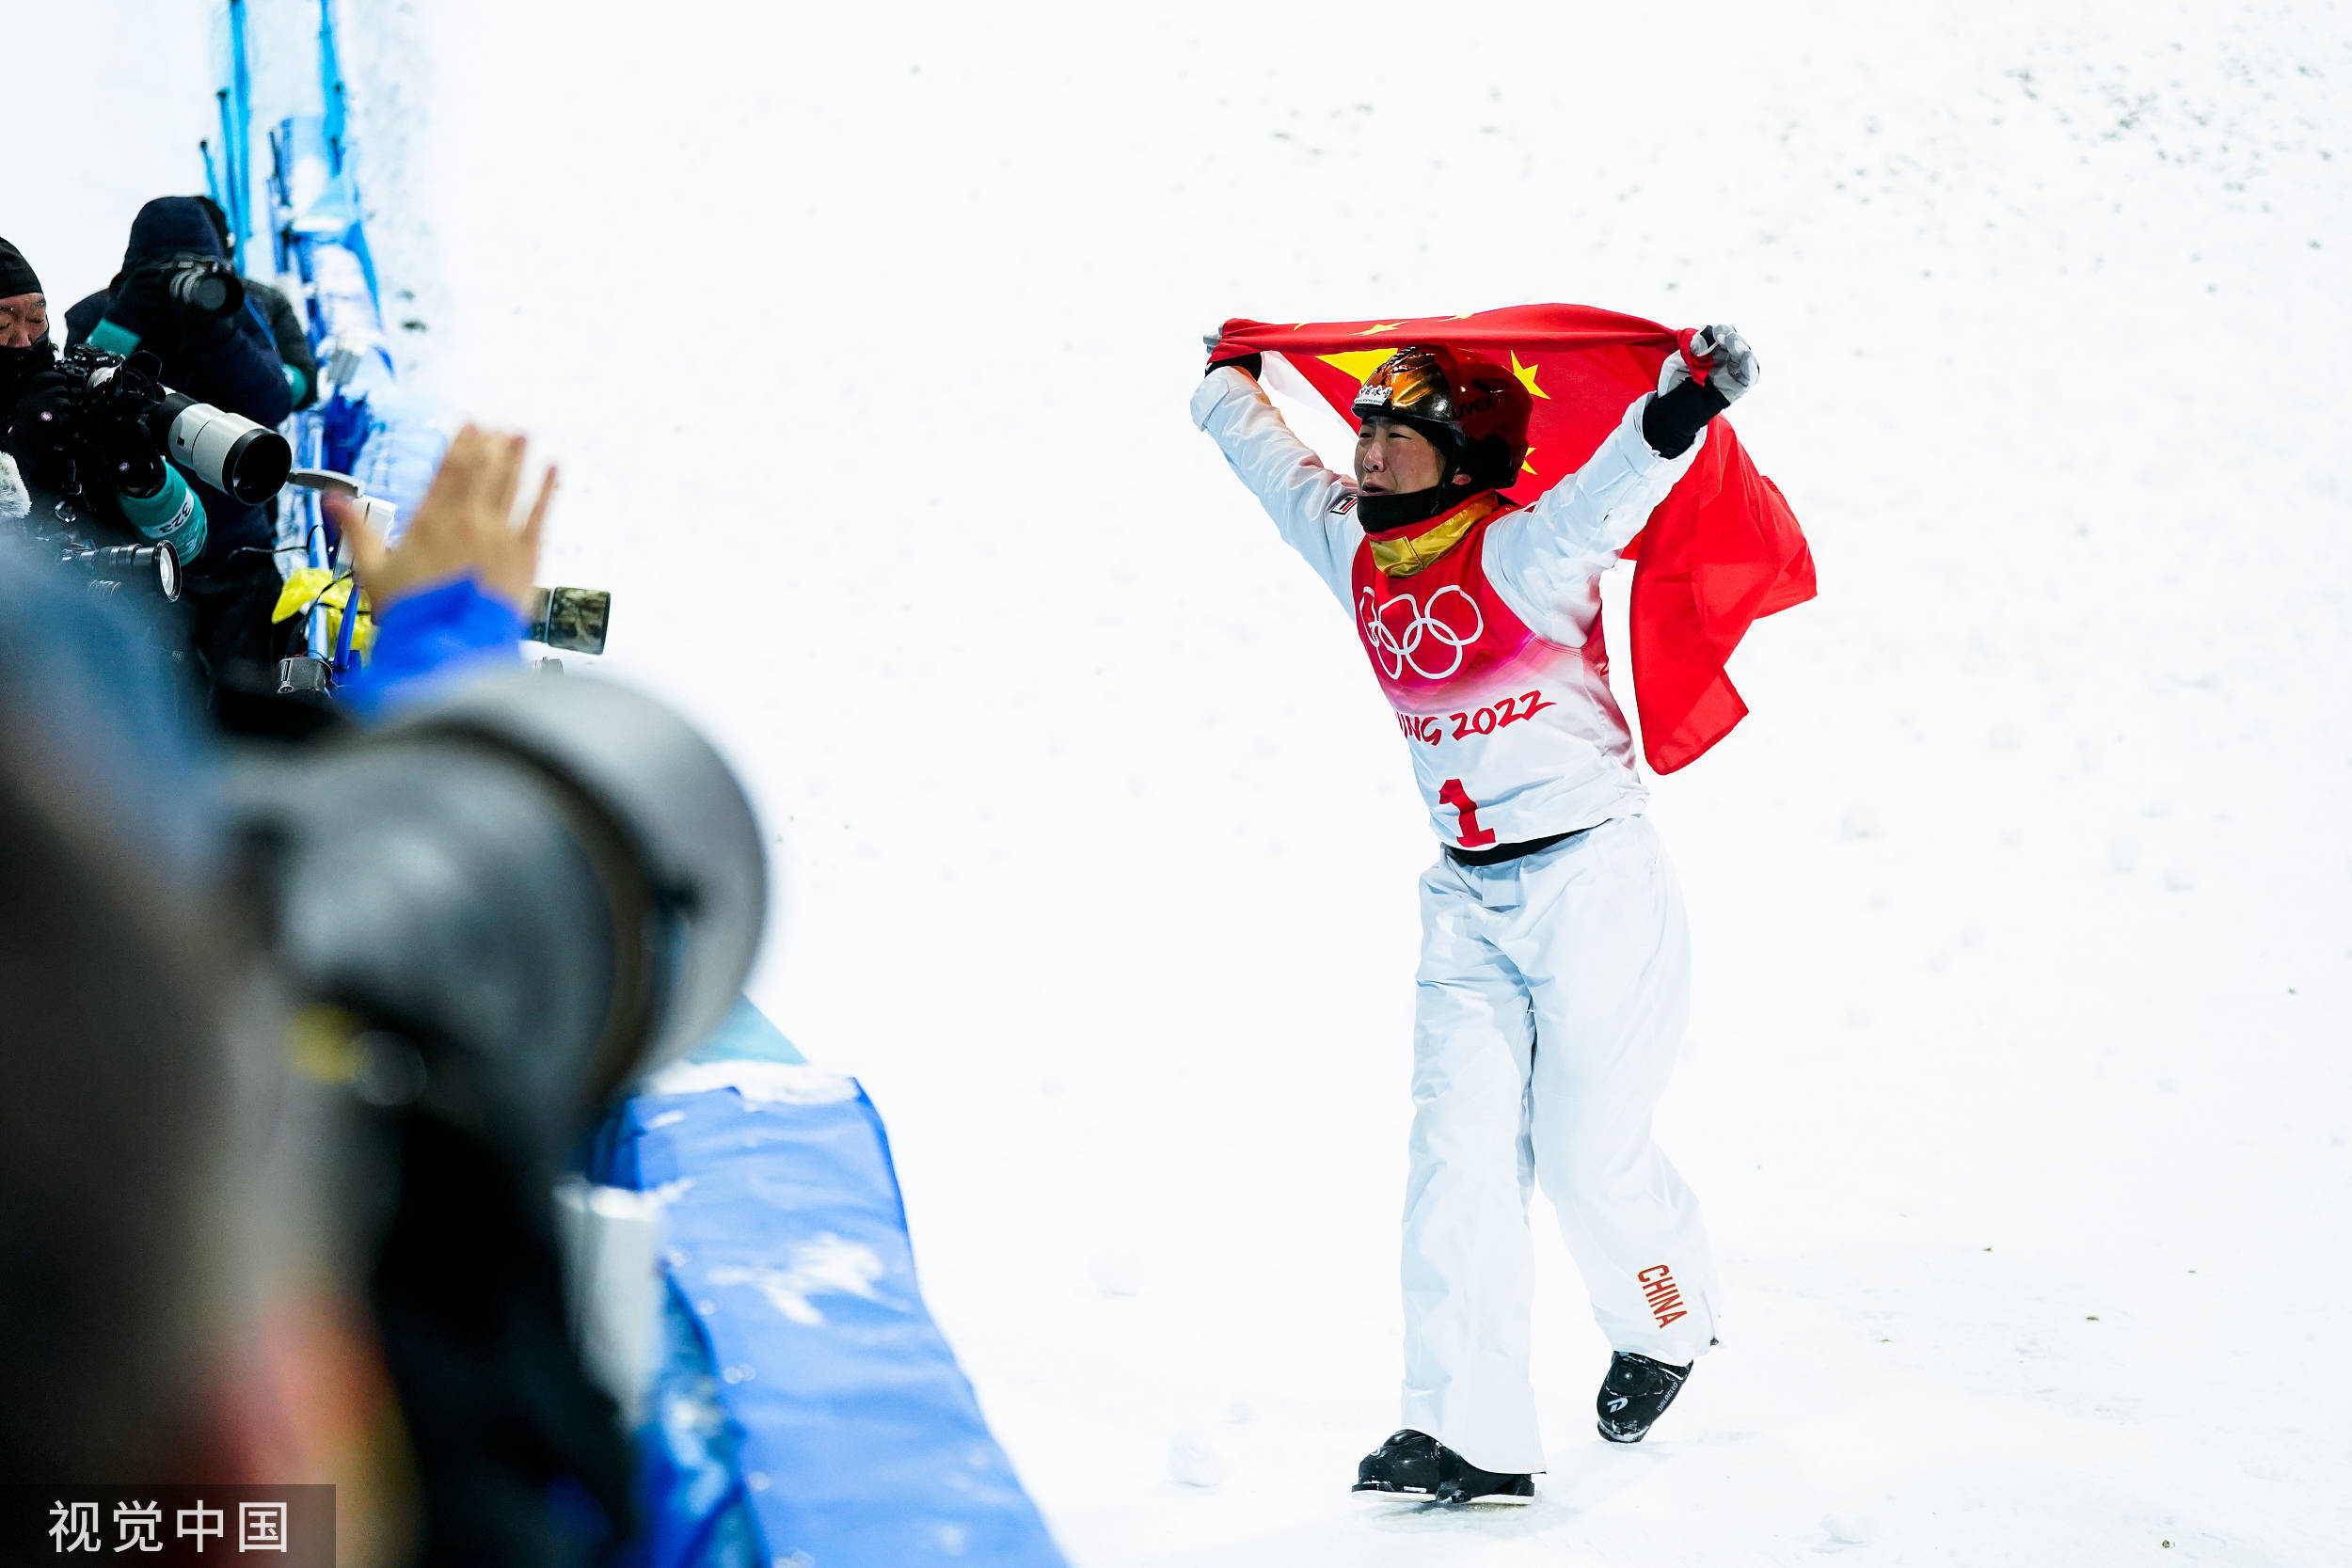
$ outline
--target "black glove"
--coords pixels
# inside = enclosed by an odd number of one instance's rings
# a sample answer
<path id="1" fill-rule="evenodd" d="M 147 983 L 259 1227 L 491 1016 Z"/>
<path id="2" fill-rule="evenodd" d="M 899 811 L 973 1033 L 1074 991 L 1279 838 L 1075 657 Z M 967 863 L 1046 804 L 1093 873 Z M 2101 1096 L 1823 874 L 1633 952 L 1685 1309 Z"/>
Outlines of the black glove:
<path id="1" fill-rule="evenodd" d="M 142 345 L 161 351 L 173 345 L 203 350 L 216 347 L 235 332 L 240 302 L 215 312 L 172 297 L 169 284 L 177 274 L 199 257 L 169 255 L 147 259 L 124 273 L 116 286 L 104 315 L 140 337 Z"/>
<path id="2" fill-rule="evenodd" d="M 91 466 L 90 480 L 103 482 L 120 494 L 141 498 L 154 496 L 165 483 L 166 467 L 154 436 L 129 400 L 105 400 L 87 414 L 79 433 L 82 448 Z"/>
<path id="3" fill-rule="evenodd" d="M 75 426 L 73 409 L 80 380 L 61 368 L 50 367 L 28 378 L 0 420 L 0 444 L 17 457 L 25 477 L 53 488 L 62 485 L 71 472 L 72 440 Z"/>
<path id="4" fill-rule="evenodd" d="M 1728 400 L 1712 385 L 1703 386 L 1692 379 L 1684 378 L 1666 392 L 1654 396 L 1643 413 L 1644 438 L 1658 455 L 1670 459 L 1679 457 L 1691 445 L 1701 430 L 1728 405 Z"/>
<path id="5" fill-rule="evenodd" d="M 167 258 L 151 259 L 126 270 L 117 278 L 104 311 L 104 318 L 137 335 L 145 344 L 156 341 L 173 324 L 175 311 L 167 288 L 173 262 Z"/>
<path id="6" fill-rule="evenodd" d="M 1644 413 L 1644 436 L 1656 453 L 1670 459 L 1682 455 L 1703 428 L 1753 387 L 1760 372 L 1755 355 L 1740 333 L 1728 325 L 1710 325 L 1694 335 L 1690 352 L 1704 363 L 1709 374 L 1703 387 L 1692 374 L 1691 365 L 1680 351 L 1669 355 L 1661 366 L 1658 393 Z"/>
<path id="7" fill-rule="evenodd" d="M 1735 327 L 1712 324 L 1694 334 L 1690 352 L 1708 368 L 1708 386 L 1719 394 L 1727 407 L 1753 388 L 1761 371 L 1751 348 Z M 1658 389 L 1661 397 L 1693 379 L 1689 362 L 1680 352 L 1668 356 L 1662 366 Z"/>
<path id="8" fill-rule="evenodd" d="M 1230 366 L 1245 372 L 1254 380 L 1262 379 L 1263 362 L 1262 353 L 1252 353 L 1212 360 L 1204 372 L 1204 375 L 1219 368 Z"/>
<path id="9" fill-rule="evenodd" d="M 51 487 L 61 487 L 72 474 L 76 458 L 83 464 L 79 478 L 87 485 L 141 498 L 155 494 L 165 483 L 166 466 L 157 442 L 130 398 L 90 397 L 76 373 L 56 366 L 31 376 L 0 424 L 0 442 L 18 457 L 25 473 Z"/>

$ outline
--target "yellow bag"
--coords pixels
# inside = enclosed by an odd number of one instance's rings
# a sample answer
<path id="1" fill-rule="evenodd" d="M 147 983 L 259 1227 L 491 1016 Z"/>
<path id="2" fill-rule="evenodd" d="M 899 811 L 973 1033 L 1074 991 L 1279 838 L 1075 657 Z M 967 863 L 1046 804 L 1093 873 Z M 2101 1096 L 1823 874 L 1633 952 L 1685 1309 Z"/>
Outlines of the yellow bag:
<path id="1" fill-rule="evenodd" d="M 327 568 L 305 565 L 288 574 L 271 618 L 277 624 L 308 612 L 315 604 L 326 607 L 329 641 L 340 644 L 342 616 L 350 600 L 355 585 L 349 576 L 338 577 Z M 372 651 L 377 631 L 363 593 L 352 641 L 354 651 L 363 657 Z"/>

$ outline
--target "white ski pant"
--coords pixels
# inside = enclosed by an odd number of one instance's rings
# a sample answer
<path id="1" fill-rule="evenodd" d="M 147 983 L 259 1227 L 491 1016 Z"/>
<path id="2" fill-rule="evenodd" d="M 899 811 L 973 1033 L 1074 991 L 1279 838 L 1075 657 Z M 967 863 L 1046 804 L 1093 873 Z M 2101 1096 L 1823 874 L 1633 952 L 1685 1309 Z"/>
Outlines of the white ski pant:
<path id="1" fill-rule="evenodd" d="M 1405 1426 L 1429 1433 L 1482 1468 L 1517 1474 L 1545 1468 L 1529 1370 L 1533 1270 L 1526 1200 L 1540 1179 L 1611 1346 L 1679 1365 L 1704 1352 L 1712 1337 L 1710 1257 L 1694 1196 L 1651 1137 L 1651 1119 L 1677 1055 L 1687 1015 L 1690 949 L 1680 892 L 1650 823 L 1639 816 L 1613 820 L 1534 855 L 1483 868 L 1442 859 L 1421 879 L 1423 950 L 1418 978 L 1410 1171 L 1404 1226 Z"/>

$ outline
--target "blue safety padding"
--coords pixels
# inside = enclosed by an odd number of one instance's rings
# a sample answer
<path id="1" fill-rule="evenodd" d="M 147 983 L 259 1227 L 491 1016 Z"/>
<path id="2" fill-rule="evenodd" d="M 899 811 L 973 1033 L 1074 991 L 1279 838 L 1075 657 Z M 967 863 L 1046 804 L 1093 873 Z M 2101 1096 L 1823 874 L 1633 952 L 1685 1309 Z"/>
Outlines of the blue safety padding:
<path id="1" fill-rule="evenodd" d="M 729 1060 L 763 1060 L 792 1064 L 805 1063 L 806 1058 L 748 997 L 739 997 L 737 1006 L 709 1040 L 688 1058 L 696 1062 Z"/>
<path id="2" fill-rule="evenodd" d="M 637 1435 L 641 1531 L 621 1556 L 616 1568 L 771 1568 L 741 1473 L 742 1431 L 728 1413 L 713 1353 L 674 1279 L 666 1283 L 662 1313 L 663 1357 L 647 1398 L 647 1415 Z"/>
<path id="3" fill-rule="evenodd" d="M 718 1394 L 740 1439 L 735 1459 L 771 1561 L 812 1562 L 825 1568 L 912 1568 L 929 1562 L 1062 1568 L 1065 1562 L 983 1419 L 969 1384 L 921 1299 L 898 1185 L 881 1119 L 854 1080 L 766 1057 L 707 1058 L 693 1071 L 724 1077 L 732 1066 L 743 1086 L 642 1095 L 625 1104 L 598 1140 L 590 1176 L 610 1185 L 668 1189 L 666 1270 L 719 1373 Z"/>

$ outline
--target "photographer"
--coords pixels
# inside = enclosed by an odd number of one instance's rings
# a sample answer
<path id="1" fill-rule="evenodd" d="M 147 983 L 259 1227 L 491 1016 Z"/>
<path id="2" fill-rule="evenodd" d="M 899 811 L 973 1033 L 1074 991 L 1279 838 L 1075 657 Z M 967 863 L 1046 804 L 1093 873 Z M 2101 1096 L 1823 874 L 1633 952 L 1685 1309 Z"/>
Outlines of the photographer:
<path id="1" fill-rule="evenodd" d="M 75 510 L 59 492 L 60 438 L 72 418 L 72 380 L 59 370 L 48 329 L 45 298 L 34 270 L 14 245 L 0 239 L 0 519 L 14 521 L 30 535 L 123 534 L 151 544 L 168 544 L 183 559 L 193 560 L 205 552 L 209 514 L 185 479 L 157 454 L 152 438 L 131 422 L 104 421 L 83 434 L 104 483 L 86 489 Z"/>
<path id="2" fill-rule="evenodd" d="M 180 391 L 272 428 L 284 421 L 294 405 L 292 388 L 270 334 L 245 306 L 243 284 L 227 261 L 218 234 L 199 198 L 162 198 L 146 203 L 133 223 L 121 270 L 107 292 L 80 301 L 68 313 L 69 345 L 85 341 L 112 354 L 146 351 L 161 360 L 161 381 Z M 247 684 L 265 679 L 278 654 L 278 635 L 270 619 L 280 583 L 273 557 L 274 526 L 265 505 L 244 503 L 199 482 L 197 488 L 211 522 L 201 555 L 188 561 L 187 595 L 194 605 L 196 643 L 216 683 Z"/>
<path id="3" fill-rule="evenodd" d="M 310 407 L 317 401 L 319 366 L 299 316 L 284 293 L 273 285 L 240 272 L 239 276 L 245 289 L 247 309 L 262 322 L 272 337 L 295 412 Z M 231 266 L 238 265 L 237 245 L 222 208 L 208 196 L 194 198 L 206 214 Z"/>

